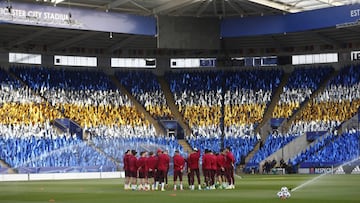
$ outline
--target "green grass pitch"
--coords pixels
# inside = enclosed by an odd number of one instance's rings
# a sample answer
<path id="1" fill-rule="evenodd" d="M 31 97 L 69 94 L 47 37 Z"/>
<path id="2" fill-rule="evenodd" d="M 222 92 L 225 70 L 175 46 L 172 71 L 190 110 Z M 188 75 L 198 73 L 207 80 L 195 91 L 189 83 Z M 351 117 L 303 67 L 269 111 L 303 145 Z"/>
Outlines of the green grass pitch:
<path id="1" fill-rule="evenodd" d="M 318 179 L 291 193 L 291 198 L 286 200 L 279 199 L 276 194 L 283 185 L 289 188 L 294 188 L 316 177 L 315 175 L 247 175 L 236 179 L 236 190 L 231 190 L 175 191 L 172 190 L 172 184 L 165 192 L 157 191 L 123 191 L 123 179 L 85 180 L 55 181 L 10 182 L 0 182 L 0 203 L 19 203 L 17 202 L 44 203 L 52 202 L 61 203 L 117 203 L 121 202 L 132 203 L 220 203 L 260 203 L 285 202 L 307 203 L 314 202 L 319 203 L 324 202 L 328 203 L 337 202 L 341 203 L 360 202 L 360 175 L 326 175 Z"/>

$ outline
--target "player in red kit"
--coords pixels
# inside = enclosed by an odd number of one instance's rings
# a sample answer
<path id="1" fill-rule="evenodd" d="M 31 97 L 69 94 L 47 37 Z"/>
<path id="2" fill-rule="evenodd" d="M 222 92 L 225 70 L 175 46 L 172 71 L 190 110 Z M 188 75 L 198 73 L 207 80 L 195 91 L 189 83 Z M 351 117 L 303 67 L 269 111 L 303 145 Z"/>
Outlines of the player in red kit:
<path id="1" fill-rule="evenodd" d="M 149 157 L 147 158 L 148 174 L 148 182 L 151 186 L 151 190 L 155 190 L 155 180 L 157 169 L 157 164 L 158 160 L 154 153 L 153 152 L 149 152 Z"/>
<path id="2" fill-rule="evenodd" d="M 211 168 L 212 170 L 211 158 L 210 151 L 206 149 L 205 152 L 205 153 L 202 158 L 202 166 L 204 178 L 206 186 L 206 189 L 210 189 L 211 181 Z"/>
<path id="3" fill-rule="evenodd" d="M 188 184 L 190 187 L 191 183 L 191 175 L 189 165 L 189 160 L 190 156 L 188 156 L 185 161 L 186 161 L 186 171 L 188 180 Z M 189 152 L 186 153 L 189 154 Z"/>
<path id="4" fill-rule="evenodd" d="M 215 186 L 215 177 L 217 169 L 217 159 L 216 155 L 212 152 L 210 150 L 211 166 L 211 175 L 210 173 L 211 177 L 210 176 L 211 180 L 211 184 L 210 189 L 216 189 Z"/>
<path id="5" fill-rule="evenodd" d="M 124 189 L 126 190 L 130 189 L 130 179 L 129 162 L 130 150 L 127 150 L 124 154 L 123 160 L 124 168 L 123 166 L 125 173 L 125 180 Z"/>
<path id="6" fill-rule="evenodd" d="M 137 161 L 137 172 L 139 180 L 139 183 L 138 190 L 148 190 L 149 188 L 147 180 L 147 174 L 148 170 L 147 161 L 147 152 L 144 151 L 140 153 L 140 156 L 138 160 Z"/>
<path id="7" fill-rule="evenodd" d="M 189 156 L 188 161 L 188 165 L 190 169 L 190 189 L 193 190 L 194 190 L 194 186 L 195 176 L 194 178 L 195 174 L 196 174 L 198 182 L 198 186 L 199 190 L 201 190 L 201 186 L 200 175 L 199 167 L 200 151 L 196 148 L 194 148 L 194 150 Z"/>
<path id="8" fill-rule="evenodd" d="M 231 151 L 230 147 L 227 147 L 225 151 L 226 153 L 226 173 L 228 181 L 229 186 L 225 189 L 235 189 L 234 174 L 234 167 L 235 159 L 233 153 Z"/>
<path id="9" fill-rule="evenodd" d="M 166 189 L 168 186 L 168 177 L 169 167 L 170 167 L 168 164 L 166 173 L 164 177 Z M 168 153 L 168 150 L 164 150 L 163 153 L 164 155 L 165 153 L 168 157 L 170 161 L 170 157 Z"/>
<path id="10" fill-rule="evenodd" d="M 185 160 L 180 154 L 178 150 L 176 150 L 173 158 L 174 168 L 174 190 L 177 190 L 177 180 L 179 177 L 180 189 L 181 190 L 183 190 L 182 178 L 183 176 L 183 171 L 185 167 Z"/>
<path id="11" fill-rule="evenodd" d="M 161 191 L 165 191 L 165 176 L 167 172 L 170 161 L 170 159 L 168 155 L 161 152 L 163 151 L 159 150 L 158 151 L 158 169 L 159 181 L 161 184 Z"/>
<path id="12" fill-rule="evenodd" d="M 128 161 L 130 174 L 131 180 L 131 188 L 132 190 L 136 190 L 137 184 L 136 186 L 137 182 L 137 160 L 136 156 L 137 152 L 135 150 L 131 150 L 131 153 L 129 157 L 129 163 Z"/>
<path id="13" fill-rule="evenodd" d="M 217 177 L 219 182 L 222 186 L 224 189 L 225 185 L 226 170 L 225 168 L 226 162 L 225 153 L 225 149 L 221 149 L 219 154 L 217 156 Z"/>

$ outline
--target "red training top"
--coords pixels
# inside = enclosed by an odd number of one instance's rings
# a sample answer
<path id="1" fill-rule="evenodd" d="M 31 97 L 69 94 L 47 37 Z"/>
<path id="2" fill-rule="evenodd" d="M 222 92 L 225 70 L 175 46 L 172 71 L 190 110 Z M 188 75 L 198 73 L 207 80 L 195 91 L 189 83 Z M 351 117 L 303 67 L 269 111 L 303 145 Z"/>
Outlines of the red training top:
<path id="1" fill-rule="evenodd" d="M 158 170 L 163 171 L 167 171 L 168 169 L 169 164 L 170 160 L 168 155 L 164 154 L 160 154 L 159 156 L 158 154 Z"/>
<path id="2" fill-rule="evenodd" d="M 174 171 L 180 171 L 184 169 L 185 163 L 185 159 L 180 155 L 174 155 L 173 159 L 174 165 Z"/>
<path id="3" fill-rule="evenodd" d="M 188 159 L 189 161 L 188 165 L 190 169 L 199 169 L 199 165 L 200 151 L 196 151 L 198 152 L 191 153 Z"/>
<path id="4" fill-rule="evenodd" d="M 216 155 L 212 154 L 210 154 L 211 160 L 211 169 L 213 170 L 217 170 L 217 159 Z"/>
<path id="5" fill-rule="evenodd" d="M 227 152 L 226 155 L 226 168 L 230 168 L 234 166 L 233 165 L 235 162 L 235 160 L 232 152 Z"/>
<path id="6" fill-rule="evenodd" d="M 203 155 L 202 160 L 202 168 L 206 170 L 211 170 L 212 168 L 212 163 L 211 165 L 212 160 L 211 158 L 211 154 L 207 153 Z"/>
<path id="7" fill-rule="evenodd" d="M 151 171 L 155 171 L 157 168 L 158 158 L 155 156 L 151 156 L 147 158 L 147 162 L 148 170 Z"/>
<path id="8" fill-rule="evenodd" d="M 133 155 L 129 155 L 129 163 L 128 161 L 129 165 L 129 171 L 136 172 L 137 170 L 137 163 L 136 165 L 137 161 L 137 158 Z"/>
<path id="9" fill-rule="evenodd" d="M 219 154 L 218 156 L 217 154 L 217 166 L 218 170 L 221 170 L 221 168 L 225 168 L 226 160 L 224 155 L 223 154 Z"/>
<path id="10" fill-rule="evenodd" d="M 148 170 L 147 162 L 147 158 L 145 157 L 140 157 L 137 161 L 137 170 L 139 170 L 139 172 L 147 172 Z"/>
<path id="11" fill-rule="evenodd" d="M 123 158 L 124 168 L 125 171 L 128 171 L 129 169 L 129 161 L 130 155 L 129 154 L 125 154 Z"/>

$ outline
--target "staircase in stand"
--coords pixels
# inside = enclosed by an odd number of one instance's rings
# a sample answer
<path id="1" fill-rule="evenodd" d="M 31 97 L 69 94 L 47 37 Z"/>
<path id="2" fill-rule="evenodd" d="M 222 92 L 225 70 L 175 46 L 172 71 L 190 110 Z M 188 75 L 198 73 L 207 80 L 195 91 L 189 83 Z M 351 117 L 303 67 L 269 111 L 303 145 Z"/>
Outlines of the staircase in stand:
<path id="1" fill-rule="evenodd" d="M 280 99 L 280 96 L 283 91 L 283 87 L 287 84 L 291 73 L 285 73 L 282 77 L 281 81 L 278 87 L 274 93 L 271 99 L 271 101 L 267 108 L 265 113 L 264 114 L 262 121 L 257 127 L 255 131 L 257 133 L 255 134 L 260 133 L 261 138 L 264 140 L 265 137 L 266 139 L 267 133 L 262 133 L 262 128 L 266 127 L 266 124 L 268 124 L 270 119 L 272 118 L 273 112 L 275 108 L 275 107 Z"/>
<path id="2" fill-rule="evenodd" d="M 281 127 L 283 128 L 286 133 L 289 129 L 292 123 L 301 113 L 308 105 L 318 94 L 324 91 L 324 90 L 327 86 L 329 81 L 333 78 L 339 74 L 339 71 L 333 70 L 333 72 L 327 77 L 326 77 L 317 90 L 312 93 L 311 97 L 303 102 L 300 107 L 290 118 L 285 121 Z"/>
<path id="3" fill-rule="evenodd" d="M 291 74 L 292 73 L 285 73 L 282 77 L 281 81 L 278 87 L 272 97 L 271 103 L 269 105 L 264 114 L 262 122 L 258 125 L 255 131 L 257 133 L 255 134 L 260 133 L 261 139 L 262 140 L 264 141 L 266 139 L 267 135 L 268 134 L 263 132 L 265 131 L 261 129 L 268 127 L 269 123 L 268 125 L 270 119 L 271 119 L 274 109 L 280 98 L 281 93 L 283 92 L 283 88 L 287 83 Z M 258 150 L 259 150 L 260 146 L 260 142 L 258 142 L 255 146 L 253 150 L 247 155 L 245 159 L 245 163 L 248 163 Z"/>
<path id="4" fill-rule="evenodd" d="M 113 74 L 110 78 L 115 85 L 121 92 L 127 96 L 134 105 L 137 110 L 145 116 L 145 120 L 146 118 L 154 127 L 158 135 L 165 135 L 166 133 L 164 129 L 159 122 L 152 117 L 149 112 L 147 112 L 143 105 L 139 103 L 139 101 L 122 85 L 114 75 Z"/>
<path id="5" fill-rule="evenodd" d="M 187 123 L 180 112 L 179 111 L 177 106 L 176 106 L 174 97 L 171 91 L 168 83 L 165 79 L 164 77 L 159 76 L 158 79 L 159 85 L 160 83 L 161 88 L 164 93 L 166 100 L 167 103 L 172 113 L 172 114 L 177 121 L 184 130 L 185 135 L 190 135 L 192 131 L 191 130 Z"/>
<path id="6" fill-rule="evenodd" d="M 178 143 L 183 147 L 183 151 L 186 152 L 190 153 L 193 149 L 192 148 L 188 143 L 187 141 L 182 139 L 183 140 L 178 140 Z"/>
<path id="7" fill-rule="evenodd" d="M 249 162 L 257 152 L 259 150 L 260 146 L 260 142 L 257 142 L 257 143 L 254 148 L 245 158 L 245 164 Z"/>
<path id="8" fill-rule="evenodd" d="M 0 164 L 1 168 L 6 168 L 9 175 L 10 174 L 16 174 L 17 172 L 15 169 L 11 168 L 11 166 L 4 161 L 2 160 L 0 160 Z"/>
<path id="9" fill-rule="evenodd" d="M 117 170 L 122 170 L 124 169 L 120 167 L 120 159 L 121 161 L 123 157 L 114 157 L 110 156 L 106 153 L 102 149 L 98 147 L 90 140 L 89 141 L 88 139 L 87 144 L 90 146 L 98 152 L 104 156 L 108 159 L 115 163 L 117 167 Z M 121 150 L 120 148 L 119 150 Z"/>

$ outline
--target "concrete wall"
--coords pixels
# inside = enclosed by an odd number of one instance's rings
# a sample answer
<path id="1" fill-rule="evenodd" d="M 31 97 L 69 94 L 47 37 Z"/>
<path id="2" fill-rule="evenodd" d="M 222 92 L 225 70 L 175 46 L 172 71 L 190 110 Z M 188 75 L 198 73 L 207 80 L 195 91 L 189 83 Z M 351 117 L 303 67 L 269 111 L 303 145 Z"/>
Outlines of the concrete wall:
<path id="1" fill-rule="evenodd" d="M 7 52 L 0 52 L 0 66 L 4 68 L 8 68 L 9 64 L 8 62 L 9 60 L 9 53 Z"/>
<path id="2" fill-rule="evenodd" d="M 156 59 L 157 67 L 155 72 L 154 70 L 154 74 L 159 76 L 163 76 L 165 73 L 166 72 L 170 70 L 170 58 L 165 56 L 161 57 L 157 57 Z"/>
<path id="3" fill-rule="evenodd" d="M 220 20 L 217 18 L 207 18 L 185 17 L 180 17 L 158 16 L 158 48 L 190 49 L 220 49 Z"/>
<path id="4" fill-rule="evenodd" d="M 360 127 L 359 118 L 358 120 L 359 116 L 357 113 L 356 115 L 352 117 L 352 118 L 345 122 L 341 125 L 341 132 L 338 133 L 345 132 L 346 130 L 353 129 L 358 129 Z"/>
<path id="5" fill-rule="evenodd" d="M 306 139 L 306 135 L 302 135 L 292 141 L 282 148 L 278 150 L 274 153 L 261 162 L 260 165 L 261 166 L 263 165 L 265 160 L 271 160 L 275 159 L 278 164 L 282 158 L 287 162 L 288 160 L 296 155 L 306 148 L 309 144 L 309 143 Z"/>

